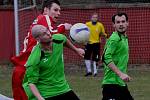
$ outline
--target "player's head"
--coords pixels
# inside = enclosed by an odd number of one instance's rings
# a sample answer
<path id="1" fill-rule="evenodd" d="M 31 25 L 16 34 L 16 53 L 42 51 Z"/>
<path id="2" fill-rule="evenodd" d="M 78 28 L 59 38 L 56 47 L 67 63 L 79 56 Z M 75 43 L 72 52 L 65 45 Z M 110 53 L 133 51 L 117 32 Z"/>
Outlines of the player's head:
<path id="1" fill-rule="evenodd" d="M 32 30 L 32 36 L 38 41 L 42 43 L 49 43 L 51 40 L 51 35 L 49 31 L 45 26 L 41 25 L 35 25 L 33 26 L 31 32 Z"/>
<path id="2" fill-rule="evenodd" d="M 127 29 L 128 25 L 128 17 L 126 13 L 118 13 L 114 15 L 113 15 L 112 19 L 113 25 L 116 31 L 120 32 L 121 33 L 125 33 Z"/>
<path id="3" fill-rule="evenodd" d="M 91 20 L 94 25 L 95 22 L 95 25 L 98 20 L 98 14 L 97 13 L 93 13 L 91 17 Z"/>
<path id="4" fill-rule="evenodd" d="M 56 22 L 60 14 L 60 9 L 61 11 L 60 6 L 60 2 L 57 0 L 45 0 L 43 1 L 42 10 L 42 14 L 45 14 L 50 16 L 51 18 L 52 16 L 53 21 Z"/>

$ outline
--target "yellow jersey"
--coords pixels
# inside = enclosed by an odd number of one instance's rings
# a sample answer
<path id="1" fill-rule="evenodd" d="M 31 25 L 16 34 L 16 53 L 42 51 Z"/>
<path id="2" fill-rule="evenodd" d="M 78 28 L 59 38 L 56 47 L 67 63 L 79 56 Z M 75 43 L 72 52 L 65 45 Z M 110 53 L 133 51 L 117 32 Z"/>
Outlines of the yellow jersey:
<path id="1" fill-rule="evenodd" d="M 96 25 L 93 25 L 91 21 L 89 22 L 86 23 L 86 24 L 88 27 L 90 31 L 89 42 L 89 44 L 98 43 L 102 42 L 101 41 L 101 37 L 103 34 L 106 38 L 107 37 L 107 33 L 106 35 L 105 30 L 103 24 L 99 22 L 96 23 Z"/>

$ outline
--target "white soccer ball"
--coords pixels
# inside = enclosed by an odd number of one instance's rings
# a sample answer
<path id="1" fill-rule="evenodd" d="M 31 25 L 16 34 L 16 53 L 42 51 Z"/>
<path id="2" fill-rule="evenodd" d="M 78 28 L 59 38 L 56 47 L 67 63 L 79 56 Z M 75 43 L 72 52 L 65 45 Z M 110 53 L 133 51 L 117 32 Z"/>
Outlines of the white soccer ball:
<path id="1" fill-rule="evenodd" d="M 89 36 L 90 32 L 88 27 L 86 27 L 88 26 L 82 23 L 77 23 L 73 25 L 70 30 L 70 38 L 74 43 L 85 44 L 88 42 L 89 38 Z"/>

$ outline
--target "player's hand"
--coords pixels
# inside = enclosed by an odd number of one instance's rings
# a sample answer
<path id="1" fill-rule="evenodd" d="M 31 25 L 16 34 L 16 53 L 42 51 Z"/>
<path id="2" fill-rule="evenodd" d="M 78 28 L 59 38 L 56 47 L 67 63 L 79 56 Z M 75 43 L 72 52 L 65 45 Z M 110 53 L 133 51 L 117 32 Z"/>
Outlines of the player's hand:
<path id="1" fill-rule="evenodd" d="M 109 38 L 109 34 L 107 34 L 106 37 L 107 40 Z"/>
<path id="2" fill-rule="evenodd" d="M 121 73 L 120 77 L 123 81 L 128 82 L 131 80 L 131 77 L 126 74 L 122 73 Z"/>
<path id="3" fill-rule="evenodd" d="M 64 23 L 65 29 L 66 30 L 70 30 L 70 29 L 72 26 L 72 24 L 66 23 Z"/>
<path id="4" fill-rule="evenodd" d="M 80 48 L 76 48 L 76 51 L 79 56 L 84 57 L 85 53 L 85 51 L 84 50 Z"/>
<path id="5" fill-rule="evenodd" d="M 46 100 L 42 97 L 41 97 L 39 98 L 37 99 L 39 100 Z"/>

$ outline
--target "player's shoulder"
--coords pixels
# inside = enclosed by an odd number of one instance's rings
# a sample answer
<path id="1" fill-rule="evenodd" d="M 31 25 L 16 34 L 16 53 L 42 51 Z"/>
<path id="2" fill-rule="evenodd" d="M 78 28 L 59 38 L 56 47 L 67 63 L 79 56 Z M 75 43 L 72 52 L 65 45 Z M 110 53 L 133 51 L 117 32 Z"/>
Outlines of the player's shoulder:
<path id="1" fill-rule="evenodd" d="M 53 34 L 52 37 L 52 39 L 57 40 L 66 40 L 66 36 L 62 34 Z"/>
<path id="2" fill-rule="evenodd" d="M 98 22 L 97 23 L 99 26 L 103 26 L 103 23 L 102 22 Z"/>
<path id="3" fill-rule="evenodd" d="M 38 21 L 45 21 L 46 19 L 46 17 L 44 15 L 40 14 L 37 18 Z"/>
<path id="4" fill-rule="evenodd" d="M 113 32 L 109 39 L 111 41 L 119 41 L 120 39 L 119 34 L 118 36 L 118 32 Z"/>
<path id="5" fill-rule="evenodd" d="M 45 21 L 44 15 L 41 14 L 37 16 L 36 19 L 35 18 L 32 24 L 33 25 L 35 25 L 39 23 L 39 21 L 40 21 L 44 19 Z"/>
<path id="6" fill-rule="evenodd" d="M 87 24 L 85 25 L 90 25 L 91 23 L 91 21 L 89 21 L 85 23 Z"/>
<path id="7" fill-rule="evenodd" d="M 45 20 L 47 16 L 48 17 L 50 18 L 50 16 L 41 14 L 37 16 L 37 20 L 38 18 L 40 20 L 44 18 Z"/>
<path id="8" fill-rule="evenodd" d="M 32 49 L 31 53 L 28 59 L 26 64 L 24 65 L 27 67 L 34 65 L 36 65 L 40 62 L 41 54 L 41 44 L 39 43 L 37 43 Z"/>
<path id="9" fill-rule="evenodd" d="M 50 16 L 46 15 L 44 15 L 40 14 L 37 18 L 38 22 L 37 20 L 38 24 L 45 23 L 47 23 L 47 20 L 49 20 L 50 24 L 52 20 Z"/>
<path id="10" fill-rule="evenodd" d="M 44 15 L 42 14 L 40 14 L 36 17 L 39 19 L 44 17 Z"/>

